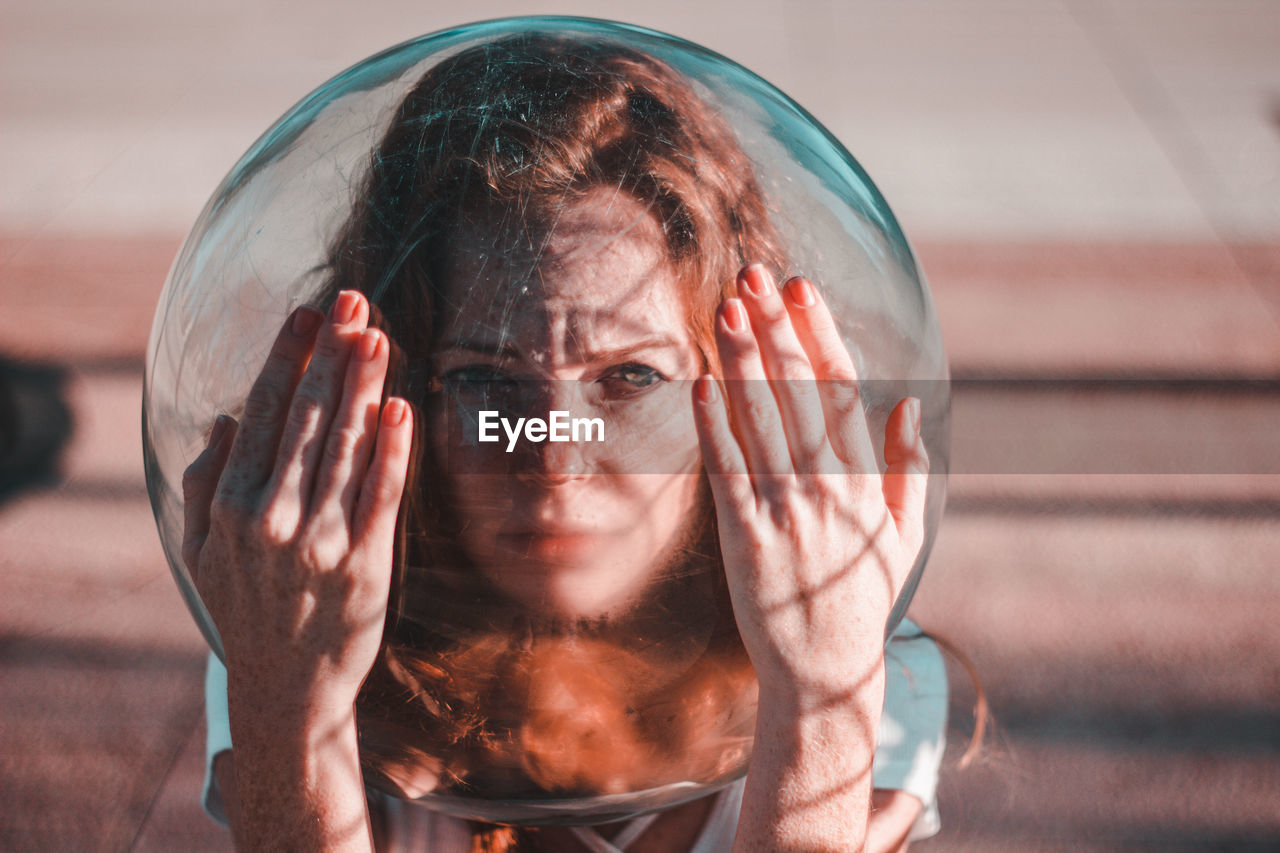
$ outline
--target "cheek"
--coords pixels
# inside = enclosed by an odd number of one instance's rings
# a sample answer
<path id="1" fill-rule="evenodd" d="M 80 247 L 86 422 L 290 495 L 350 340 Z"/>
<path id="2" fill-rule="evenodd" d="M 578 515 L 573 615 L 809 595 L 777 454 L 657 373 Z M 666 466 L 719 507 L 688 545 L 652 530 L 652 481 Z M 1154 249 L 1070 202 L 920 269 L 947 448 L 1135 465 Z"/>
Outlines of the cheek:
<path id="1" fill-rule="evenodd" d="M 465 439 L 456 413 L 438 410 L 432 414 L 428 441 L 434 461 L 434 476 L 441 477 L 446 485 L 445 493 L 454 511 L 469 528 L 488 523 L 506 514 L 511 502 L 511 456 L 503 453 L 499 445 L 476 443 L 474 434 Z"/>
<path id="2" fill-rule="evenodd" d="M 606 420 L 606 442 L 595 451 L 598 470 L 614 473 L 653 475 L 689 474 L 700 468 L 699 444 L 689 396 L 691 382 L 679 381 L 644 399 L 617 407 Z"/>
<path id="3" fill-rule="evenodd" d="M 632 533 L 659 544 L 666 543 L 668 539 L 687 524 L 698 500 L 701 474 L 653 474 L 628 476 L 615 482 L 618 509 L 626 512 L 633 522 Z"/>

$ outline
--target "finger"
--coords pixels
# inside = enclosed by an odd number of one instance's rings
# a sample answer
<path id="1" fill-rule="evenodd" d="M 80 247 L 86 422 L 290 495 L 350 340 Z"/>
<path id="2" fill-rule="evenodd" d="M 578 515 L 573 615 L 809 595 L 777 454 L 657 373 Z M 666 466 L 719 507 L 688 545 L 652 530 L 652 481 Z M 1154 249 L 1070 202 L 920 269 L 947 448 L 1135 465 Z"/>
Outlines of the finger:
<path id="1" fill-rule="evenodd" d="M 183 488 L 184 529 L 181 556 L 194 583 L 198 570 L 198 557 L 209 532 L 212 501 L 220 478 L 230 453 L 236 429 L 236 421 L 225 415 L 220 415 L 214 422 L 206 448 L 185 471 L 182 482 Z"/>
<path id="2" fill-rule="evenodd" d="M 267 487 L 269 495 L 288 498 L 288 502 L 302 518 L 310 512 L 310 499 L 313 492 L 328 430 L 342 399 L 344 382 L 351 350 L 367 323 L 368 303 L 360 292 L 347 290 L 340 292 L 318 334 L 310 362 L 294 394 L 279 445 L 274 474 Z"/>
<path id="3" fill-rule="evenodd" d="M 919 399 L 907 398 L 899 402 L 890 415 L 886 427 L 884 452 L 887 465 L 882 485 L 886 506 L 895 521 L 901 540 L 914 555 L 923 544 L 924 524 L 929 466 L 929 461 L 921 432 L 921 407 Z"/>
<path id="4" fill-rule="evenodd" d="M 751 474 L 760 477 L 784 476 L 793 472 L 777 402 L 769 388 L 755 337 L 751 331 L 748 316 L 740 300 L 730 297 L 721 306 L 716 323 L 716 337 L 725 377 L 725 382 L 733 426 Z"/>
<path id="5" fill-rule="evenodd" d="M 304 306 L 297 309 L 285 323 L 246 399 L 243 417 L 235 436 L 227 466 L 218 489 L 228 496 L 243 496 L 260 488 L 272 475 L 278 447 L 290 401 L 308 362 L 316 332 L 324 317 L 313 308 Z"/>
<path id="6" fill-rule="evenodd" d="M 793 466 L 798 473 L 835 472 L 836 468 L 828 440 L 824 412 L 815 381 L 815 374 L 770 273 L 761 264 L 750 264 L 738 274 L 738 291 L 747 310 L 752 330 L 755 335 L 771 390 L 777 401 Z"/>
<path id="7" fill-rule="evenodd" d="M 716 382 L 710 375 L 704 375 L 693 384 L 694 412 L 704 466 L 707 471 L 716 504 L 723 514 L 754 507 L 754 497 L 749 480 L 746 460 L 729 424 L 728 412 Z"/>
<path id="8" fill-rule="evenodd" d="M 879 470 L 875 451 L 863 408 L 857 373 L 852 357 L 840 337 L 832 315 L 812 284 L 802 277 L 789 279 L 784 288 L 786 297 L 784 301 L 801 344 L 808 356 L 817 380 L 830 442 L 837 456 L 863 473 L 873 473 Z"/>
<path id="9" fill-rule="evenodd" d="M 389 348 L 386 337 L 376 329 L 366 329 L 355 343 L 347 369 L 342 401 L 329 428 L 312 502 L 317 523 L 349 525 L 376 434 L 382 390 L 388 364 Z"/>
<path id="10" fill-rule="evenodd" d="M 413 411 L 403 399 L 393 396 L 386 403 L 379 419 L 375 448 L 361 487 L 353 519 L 353 544 L 362 549 L 390 547 L 394 540 L 397 515 L 405 486 L 412 444 L 413 424 Z"/>

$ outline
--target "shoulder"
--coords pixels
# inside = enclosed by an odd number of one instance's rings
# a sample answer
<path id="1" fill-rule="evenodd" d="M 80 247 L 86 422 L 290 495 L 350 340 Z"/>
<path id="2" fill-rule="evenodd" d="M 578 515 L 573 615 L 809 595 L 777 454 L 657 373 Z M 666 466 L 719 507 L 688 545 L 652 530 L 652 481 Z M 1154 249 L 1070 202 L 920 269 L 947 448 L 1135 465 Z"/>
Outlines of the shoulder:
<path id="1" fill-rule="evenodd" d="M 906 792 L 919 800 L 923 808 L 912 829 L 910 839 L 915 840 L 935 834 L 940 826 L 936 802 L 937 785 L 945 743 L 949 694 L 945 665 L 940 649 L 915 623 L 904 619 L 890 637 L 885 650 L 885 700 L 879 727 L 873 769 L 873 783 L 876 788 Z"/>
<path id="2" fill-rule="evenodd" d="M 886 684 L 886 711 L 890 706 L 890 700 L 909 699 L 915 702 L 927 699 L 941 699 L 944 711 L 948 688 L 945 665 L 942 654 L 936 643 L 917 625 L 905 618 L 895 629 L 888 639 L 885 650 Z"/>
<path id="3" fill-rule="evenodd" d="M 214 762 L 219 754 L 230 751 L 232 747 L 227 702 L 227 674 L 222 662 L 211 652 L 208 657 L 205 684 L 206 750 L 205 759 L 205 770 L 202 788 L 201 803 L 207 814 L 223 826 L 229 825 L 217 774 L 214 769 Z"/>

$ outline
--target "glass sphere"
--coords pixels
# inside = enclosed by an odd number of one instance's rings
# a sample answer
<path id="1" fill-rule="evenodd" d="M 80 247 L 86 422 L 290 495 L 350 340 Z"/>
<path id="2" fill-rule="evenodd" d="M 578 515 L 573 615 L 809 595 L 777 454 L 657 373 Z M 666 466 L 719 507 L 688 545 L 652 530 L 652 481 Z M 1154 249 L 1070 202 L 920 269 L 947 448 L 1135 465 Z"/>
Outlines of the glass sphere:
<path id="1" fill-rule="evenodd" d="M 416 406 L 415 456 L 405 500 L 382 652 L 357 701 L 362 763 L 370 786 L 461 817 L 524 824 L 605 822 L 694 799 L 745 774 L 752 744 L 756 685 L 729 608 L 711 501 L 698 455 L 687 382 L 717 365 L 709 319 L 747 261 L 810 278 L 831 307 L 857 367 L 870 435 L 882 437 L 892 407 L 906 395 L 920 398 L 930 461 L 925 543 L 886 628 L 900 621 L 917 585 L 943 508 L 949 441 L 948 368 L 928 288 L 894 215 L 862 168 L 818 122 L 773 86 L 723 56 L 665 34 L 605 21 L 539 17 L 494 20 L 436 33 L 395 46 L 339 74 L 299 102 L 254 144 L 217 188 L 180 250 L 160 299 L 148 348 L 143 419 L 148 486 L 163 545 L 183 595 L 212 648 L 221 656 L 221 642 L 181 560 L 183 471 L 202 450 L 216 414 L 238 414 L 282 322 L 301 303 L 327 308 L 342 287 L 363 290 L 394 349 L 388 389 Z M 537 355 L 614 340 L 617 328 L 670 341 L 653 356 L 617 356 L 589 378 L 539 374 Z M 561 422 L 573 441 L 515 448 L 488 412 L 557 412 L 596 414 L 609 440 L 593 446 L 591 417 Z M 589 482 L 590 506 L 571 508 L 562 498 L 567 480 Z M 487 352 L 479 364 L 458 360 L 456 350 Z M 609 530 L 581 536 L 584 518 Z"/>

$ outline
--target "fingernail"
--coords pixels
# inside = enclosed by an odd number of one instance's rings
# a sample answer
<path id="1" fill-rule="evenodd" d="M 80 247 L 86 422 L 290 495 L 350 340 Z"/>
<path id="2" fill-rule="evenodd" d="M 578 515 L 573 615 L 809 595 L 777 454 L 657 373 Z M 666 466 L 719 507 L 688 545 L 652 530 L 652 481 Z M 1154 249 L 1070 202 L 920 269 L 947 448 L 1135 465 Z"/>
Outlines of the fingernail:
<path id="1" fill-rule="evenodd" d="M 710 403 L 716 400 L 717 394 L 714 378 L 709 375 L 705 375 L 699 378 L 695 391 L 700 402 L 705 403 Z"/>
<path id="2" fill-rule="evenodd" d="M 388 427 L 394 427 L 399 425 L 404 421 L 407 409 L 407 405 L 402 399 L 393 397 L 388 400 L 383 409 L 383 424 Z"/>
<path id="3" fill-rule="evenodd" d="M 922 408 L 920 399 L 912 398 L 909 403 L 909 411 L 911 418 L 913 431 L 916 438 L 920 437 L 922 430 Z"/>
<path id="4" fill-rule="evenodd" d="M 731 298 L 725 301 L 723 314 L 725 323 L 729 330 L 735 332 L 740 332 L 745 330 L 747 322 L 745 310 L 740 300 Z"/>
<path id="5" fill-rule="evenodd" d="M 357 343 L 356 350 L 356 357 L 361 360 L 370 361 L 374 359 L 379 347 L 381 335 L 379 331 L 375 329 L 367 329 L 361 335 Z"/>
<path id="6" fill-rule="evenodd" d="M 797 277 L 789 280 L 785 287 L 786 293 L 791 302 L 799 307 L 808 308 L 816 305 L 816 295 L 812 286 L 806 279 Z"/>
<path id="7" fill-rule="evenodd" d="M 772 280 L 764 266 L 758 263 L 752 263 L 743 270 L 741 276 L 747 290 L 757 298 L 764 298 L 772 292 Z"/>
<path id="8" fill-rule="evenodd" d="M 353 319 L 359 299 L 358 292 L 348 290 L 340 293 L 331 310 L 331 318 L 335 323 L 342 324 L 349 323 Z"/>
<path id="9" fill-rule="evenodd" d="M 295 311 L 291 323 L 291 332 L 298 337 L 308 337 L 317 329 L 324 316 L 317 311 L 307 306 L 302 306 Z"/>
<path id="10" fill-rule="evenodd" d="M 218 415 L 212 427 L 209 435 L 208 444 L 210 448 L 218 446 L 226 434 L 229 420 L 226 415 Z"/>

